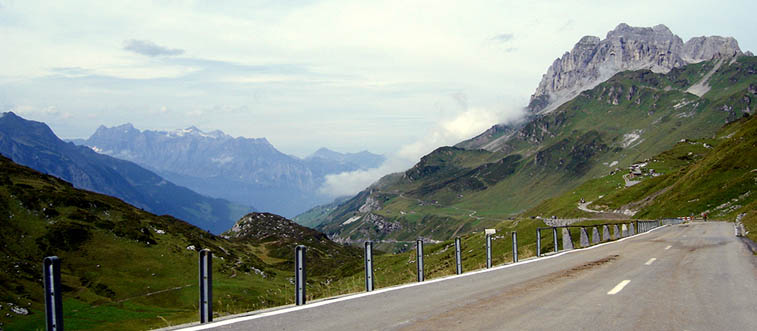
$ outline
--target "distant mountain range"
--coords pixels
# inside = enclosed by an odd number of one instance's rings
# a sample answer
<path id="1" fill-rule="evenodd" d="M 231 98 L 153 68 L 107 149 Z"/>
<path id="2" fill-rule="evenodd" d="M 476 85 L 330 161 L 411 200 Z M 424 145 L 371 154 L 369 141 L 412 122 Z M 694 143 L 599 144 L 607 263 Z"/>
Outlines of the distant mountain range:
<path id="1" fill-rule="evenodd" d="M 365 152 L 343 154 L 323 148 L 303 159 L 281 153 L 264 138 L 232 137 L 220 131 L 204 132 L 195 127 L 173 131 L 136 130 L 130 123 L 114 127 L 100 126 L 92 136 L 85 140 L 74 141 L 75 143 L 88 146 L 98 153 L 133 162 L 152 170 L 171 181 L 206 195 L 254 206 L 259 210 L 291 217 L 316 205 L 332 201 L 334 197 L 323 194 L 319 190 L 327 175 L 344 172 L 378 167 L 385 160 L 384 156 Z"/>
<path id="2" fill-rule="evenodd" d="M 110 195 L 121 199 L 128 203 L 156 214 L 168 214 L 186 221 L 202 229 L 217 233 L 228 230 L 241 216 L 250 211 L 251 207 L 229 202 L 223 199 L 211 198 L 199 194 L 187 188 L 177 185 L 134 163 L 97 153 L 91 149 L 62 141 L 43 123 L 24 119 L 11 112 L 6 112 L 0 118 L 0 153 L 18 163 L 57 177 L 72 183 L 75 187 Z"/>

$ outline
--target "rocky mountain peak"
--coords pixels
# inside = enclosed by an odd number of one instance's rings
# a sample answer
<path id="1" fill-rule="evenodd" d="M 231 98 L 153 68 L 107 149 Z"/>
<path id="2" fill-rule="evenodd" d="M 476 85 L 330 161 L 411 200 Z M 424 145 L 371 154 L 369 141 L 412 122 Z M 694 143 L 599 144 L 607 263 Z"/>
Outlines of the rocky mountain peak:
<path id="1" fill-rule="evenodd" d="M 56 146 L 62 143 L 48 126 L 44 123 L 36 121 L 27 120 L 19 116 L 12 112 L 4 112 L 0 118 L 0 143 L 3 139 L 3 132 L 9 136 L 5 139 L 23 139 L 48 146 Z"/>
<path id="2" fill-rule="evenodd" d="M 321 147 L 311 155 L 308 157 L 312 158 L 315 157 L 328 158 L 326 159 L 333 158 L 338 158 L 342 156 L 342 154 L 335 151 L 329 149 L 325 147 Z"/>
<path id="3" fill-rule="evenodd" d="M 165 132 L 156 131 L 159 133 L 163 133 L 169 136 L 174 137 L 186 137 L 205 138 L 218 140 L 222 140 L 231 139 L 232 137 L 219 130 L 215 130 L 211 132 L 205 132 L 195 126 L 187 127 L 189 128 Z"/>
<path id="4" fill-rule="evenodd" d="M 661 24 L 653 27 L 634 27 L 622 23 L 607 33 L 605 39 L 594 36 L 583 36 L 570 52 L 555 60 L 544 75 L 535 92 L 531 97 L 528 108 L 532 113 L 548 112 L 574 97 L 582 91 L 592 88 L 621 71 L 647 69 L 663 74 L 674 68 L 683 66 L 687 64 L 719 58 L 736 56 L 742 53 L 735 38 L 714 36 L 693 38 L 685 43 L 667 27 Z"/>
<path id="5" fill-rule="evenodd" d="M 650 37 L 654 37 L 660 39 L 672 39 L 677 38 L 668 27 L 663 24 L 659 24 L 652 27 L 632 27 L 625 23 L 620 23 L 616 28 L 608 32 L 605 39 L 619 38 L 638 39 Z"/>
<path id="6" fill-rule="evenodd" d="M 686 42 L 684 46 L 684 58 L 687 62 L 694 63 L 715 58 L 730 57 L 736 56 L 741 54 L 741 51 L 735 38 L 731 37 L 711 36 L 701 36 L 699 37 L 695 37 Z"/>
<path id="7" fill-rule="evenodd" d="M 582 37 L 576 45 L 577 46 L 594 46 L 598 44 L 602 40 L 598 37 L 596 36 L 587 36 L 589 35 Z"/>

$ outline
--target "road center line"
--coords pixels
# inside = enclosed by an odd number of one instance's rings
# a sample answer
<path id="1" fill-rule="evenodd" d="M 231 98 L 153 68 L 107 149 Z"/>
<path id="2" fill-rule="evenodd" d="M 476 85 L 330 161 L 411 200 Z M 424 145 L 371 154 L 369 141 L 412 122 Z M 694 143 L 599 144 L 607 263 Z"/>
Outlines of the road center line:
<path id="1" fill-rule="evenodd" d="M 645 264 L 646 265 L 651 265 L 656 259 L 657 258 L 652 258 L 648 260 Z"/>
<path id="2" fill-rule="evenodd" d="M 667 250 L 671 248 L 672 246 L 673 245 L 668 245 L 669 246 L 665 247 L 665 250 Z"/>
<path id="3" fill-rule="evenodd" d="M 629 282 L 630 284 L 630 280 L 623 280 L 611 290 L 606 294 L 610 295 L 614 295 L 621 291 Z"/>

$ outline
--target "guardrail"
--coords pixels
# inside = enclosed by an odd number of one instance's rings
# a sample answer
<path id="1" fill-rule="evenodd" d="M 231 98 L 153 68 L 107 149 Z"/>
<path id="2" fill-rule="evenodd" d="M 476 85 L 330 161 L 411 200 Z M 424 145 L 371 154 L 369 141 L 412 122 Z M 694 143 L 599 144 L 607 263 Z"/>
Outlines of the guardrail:
<path id="1" fill-rule="evenodd" d="M 664 219 L 660 220 L 661 225 L 676 225 L 685 223 L 687 220 L 679 218 L 666 218 L 668 219 Z"/>
<path id="2" fill-rule="evenodd" d="M 678 219 L 666 219 L 658 221 L 637 221 L 625 223 L 612 223 L 582 226 L 574 225 L 547 227 L 540 227 L 536 229 L 537 258 L 542 256 L 541 231 L 551 229 L 555 253 L 559 252 L 558 229 L 561 229 L 562 235 L 563 250 L 569 250 L 574 249 L 571 229 L 578 229 L 580 247 L 586 247 L 636 234 L 637 230 L 642 233 L 663 225 L 684 223 Z M 47 330 L 63 331 L 63 320 L 61 295 L 60 266 L 60 259 L 55 256 L 45 257 L 43 264 L 43 278 L 45 299 Z M 207 323 L 213 321 L 212 288 L 213 284 L 212 271 L 212 252 L 208 249 L 202 249 L 199 253 L 199 305 L 200 323 Z M 299 244 L 295 249 L 294 287 L 295 305 L 302 305 L 306 304 L 306 255 L 307 247 Z M 367 293 L 374 290 L 373 249 L 373 242 L 367 240 L 364 247 L 365 289 Z M 417 282 L 425 281 L 423 254 L 423 240 L 419 239 L 416 242 L 416 254 Z M 455 268 L 458 275 L 463 274 L 462 263 L 462 245 L 460 236 L 454 239 L 455 251 Z M 492 236 L 488 233 L 485 237 L 486 251 L 486 268 L 492 268 Z M 518 245 L 517 232 L 511 233 L 513 263 L 518 262 Z M 587 231 L 586 228 L 591 228 L 591 239 Z"/>
<path id="3" fill-rule="evenodd" d="M 537 257 L 541 257 L 544 253 L 542 251 L 542 231 L 551 230 L 552 234 L 554 253 L 560 252 L 559 247 L 558 230 L 560 228 L 563 250 L 570 250 L 575 248 L 575 246 L 571 229 L 578 229 L 578 234 L 579 238 L 578 243 L 578 247 L 589 247 L 600 243 L 618 239 L 640 233 L 648 231 L 663 225 L 661 221 L 640 221 L 642 220 L 625 223 L 608 223 L 592 225 L 570 225 L 547 227 L 540 227 L 536 229 L 536 245 L 537 243 L 536 253 Z M 591 239 L 589 236 L 587 229 L 591 230 Z"/>

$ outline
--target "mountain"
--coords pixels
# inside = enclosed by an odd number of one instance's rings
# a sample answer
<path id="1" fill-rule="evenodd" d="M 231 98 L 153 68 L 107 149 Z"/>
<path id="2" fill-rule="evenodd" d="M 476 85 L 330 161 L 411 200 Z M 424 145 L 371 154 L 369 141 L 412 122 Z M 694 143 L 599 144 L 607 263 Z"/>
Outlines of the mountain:
<path id="1" fill-rule="evenodd" d="M 164 179 L 158 175 L 133 163 L 97 153 L 88 148 L 64 142 L 57 137 L 45 123 L 26 120 L 9 111 L 0 117 L 0 153 L 19 163 L 70 182 L 76 187 L 114 196 L 136 206 L 157 214 L 167 214 L 184 219 L 199 227 L 218 234 L 230 228 L 235 220 L 250 209 L 221 199 L 208 198 Z"/>
<path id="2" fill-rule="evenodd" d="M 220 316 L 292 303 L 293 248 L 298 244 L 308 244 L 308 295 L 315 298 L 344 292 L 330 284 L 345 275 L 359 275 L 362 265 L 361 249 L 338 245 L 316 231 L 300 227 L 276 215 L 251 213 L 242 218 L 234 228 L 242 230 L 227 238 L 217 236 L 171 216 L 158 216 L 127 204 L 114 197 L 74 188 L 70 183 L 17 164 L 0 156 L 0 249 L 0 322 L 4 330 L 29 330 L 44 329 L 44 306 L 40 266 L 44 257 L 54 255 L 61 259 L 63 310 L 66 329 L 135 330 L 153 329 L 197 320 L 197 251 L 207 248 L 213 252 L 214 312 Z M 250 224 L 259 217 L 266 220 Z"/>
<path id="3" fill-rule="evenodd" d="M 538 114 L 552 111 L 564 103 L 574 98 L 581 92 L 592 88 L 620 72 L 648 69 L 656 73 L 667 73 L 674 68 L 719 58 L 734 58 L 743 54 L 734 38 L 730 37 L 710 36 L 695 37 L 684 43 L 681 38 L 674 34 L 663 24 L 652 27 L 633 27 L 622 23 L 606 34 L 605 40 L 595 36 L 585 36 L 578 41 L 571 51 L 565 53 L 550 65 L 531 97 L 527 108 L 530 114 Z M 464 148 L 483 148 L 489 150 L 500 148 L 503 141 L 518 128 L 517 124 L 523 124 L 523 121 L 514 125 L 498 124 L 480 135 L 457 145 Z"/>
<path id="4" fill-rule="evenodd" d="M 335 240 L 353 242 L 369 238 L 379 240 L 411 240 L 417 236 L 441 240 L 466 232 L 477 231 L 529 210 L 545 200 L 562 194 L 587 181 L 627 167 L 637 161 L 652 157 L 672 147 L 682 139 L 697 139 L 713 135 L 725 123 L 734 121 L 753 112 L 757 79 L 757 58 L 739 53 L 727 54 L 700 51 L 696 54 L 714 54 L 712 59 L 674 67 L 665 73 L 655 72 L 649 69 L 622 71 L 550 111 L 532 113 L 519 123 L 498 125 L 479 136 L 453 147 L 441 147 L 421 159 L 415 166 L 403 173 L 386 177 L 344 203 L 321 210 L 318 229 L 328 234 Z M 659 30 L 664 34 L 660 26 L 647 31 Z M 309 217 L 319 213 L 315 210 Z"/>
<path id="5" fill-rule="evenodd" d="M 542 78 L 529 103 L 529 108 L 532 112 L 549 111 L 578 95 L 581 91 L 589 89 L 608 79 L 618 72 L 648 69 L 656 73 L 666 73 L 673 69 L 692 63 L 724 57 L 729 58 L 743 54 L 734 38 L 717 36 L 692 38 L 685 43 L 664 25 L 658 25 L 651 28 L 645 27 L 631 27 L 622 22 L 613 30 L 608 32 L 604 40 L 594 36 L 585 36 L 575 45 L 573 49 L 554 61 Z"/>
<path id="6" fill-rule="evenodd" d="M 303 160 L 280 152 L 264 138 L 234 138 L 220 131 L 206 133 L 194 127 L 173 131 L 136 130 L 130 123 L 110 128 L 101 126 L 83 143 L 99 153 L 134 162 L 149 169 L 174 182 L 206 195 L 255 206 L 259 210 L 269 211 L 286 216 L 292 216 L 316 205 L 329 201 L 333 198 L 320 193 L 319 188 L 325 182 L 325 175 L 377 167 L 383 162 L 384 157 L 366 152 L 350 154 L 341 154 L 324 148 Z"/>

